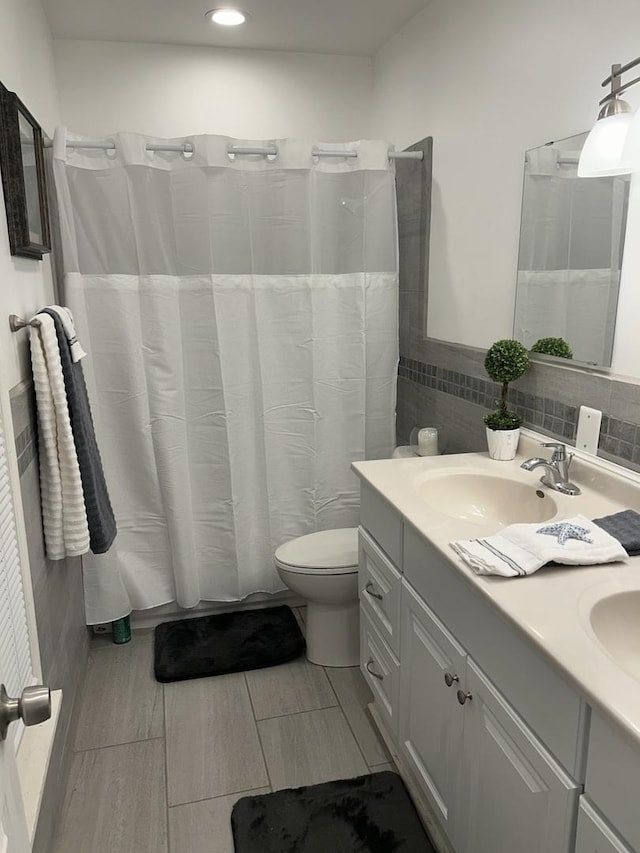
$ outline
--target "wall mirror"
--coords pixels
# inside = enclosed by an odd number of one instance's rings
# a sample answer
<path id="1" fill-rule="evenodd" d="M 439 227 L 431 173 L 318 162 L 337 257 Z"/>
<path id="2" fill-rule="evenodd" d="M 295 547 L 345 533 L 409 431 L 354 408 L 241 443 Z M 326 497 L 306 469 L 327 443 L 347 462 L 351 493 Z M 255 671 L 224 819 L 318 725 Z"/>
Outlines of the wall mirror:
<path id="1" fill-rule="evenodd" d="M 41 259 L 43 254 L 50 251 L 50 241 L 44 164 L 42 129 L 14 92 L 10 92 L 0 82 L 0 167 L 6 212 L 11 254 Z"/>
<path id="2" fill-rule="evenodd" d="M 629 175 L 594 178 L 577 178 L 577 167 L 581 149 L 588 134 L 584 133 L 528 150 L 525 156 L 523 196 L 515 303 L 514 337 L 530 349 L 540 338 L 561 337 L 568 343 L 575 361 L 592 366 L 607 367 L 611 365 L 630 181 Z"/>

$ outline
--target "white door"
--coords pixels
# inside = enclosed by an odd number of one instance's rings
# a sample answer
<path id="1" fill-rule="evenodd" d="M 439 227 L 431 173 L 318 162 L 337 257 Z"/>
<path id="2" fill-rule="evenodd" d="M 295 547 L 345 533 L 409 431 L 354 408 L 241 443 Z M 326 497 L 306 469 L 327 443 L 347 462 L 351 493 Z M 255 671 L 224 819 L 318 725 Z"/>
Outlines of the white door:
<path id="1" fill-rule="evenodd" d="M 400 703 L 399 736 L 401 749 L 449 837 L 454 843 L 453 830 L 459 821 L 458 796 L 458 777 L 461 758 L 464 710 L 457 702 L 456 691 L 464 683 L 466 662 L 464 651 L 433 613 L 427 608 L 409 586 L 403 583 L 402 596 L 402 639 L 400 677 Z"/>
<path id="2" fill-rule="evenodd" d="M 31 651 L 30 629 L 27 619 L 23 582 L 16 527 L 14 504 L 8 468 L 3 427 L 0 418 L 0 682 L 5 684 L 9 695 L 14 698 L 20 697 L 22 690 L 34 682 L 34 670 Z M 6 739 L 0 742 L 0 853 L 28 853 L 31 849 L 16 760 L 16 753 L 22 732 L 22 724 L 15 722 L 10 725 Z"/>
<path id="3" fill-rule="evenodd" d="M 459 848 L 466 853 L 494 853 L 498 851 L 517 851 L 523 853 L 569 853 L 575 814 L 580 787 L 565 772 L 472 661 L 467 658 L 467 667 L 464 740 L 461 790 L 466 798 L 464 843 Z"/>

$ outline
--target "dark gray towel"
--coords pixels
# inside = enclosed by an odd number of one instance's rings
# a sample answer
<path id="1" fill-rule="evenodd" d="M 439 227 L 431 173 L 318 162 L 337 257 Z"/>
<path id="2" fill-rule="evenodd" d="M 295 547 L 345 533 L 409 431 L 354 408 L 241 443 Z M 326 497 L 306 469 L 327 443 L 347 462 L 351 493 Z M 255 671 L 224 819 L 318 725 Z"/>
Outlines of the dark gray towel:
<path id="1" fill-rule="evenodd" d="M 619 541 L 631 557 L 640 554 L 640 513 L 629 509 L 597 519 L 593 519 L 593 522 Z"/>
<path id="2" fill-rule="evenodd" d="M 56 312 L 45 308 L 42 312 L 49 314 L 55 323 L 72 431 L 81 475 L 90 540 L 91 551 L 96 554 L 105 553 L 110 547 L 117 533 L 116 524 L 104 476 L 101 459 L 95 436 L 93 421 L 81 362 L 73 362 L 69 345 L 62 322 Z"/>

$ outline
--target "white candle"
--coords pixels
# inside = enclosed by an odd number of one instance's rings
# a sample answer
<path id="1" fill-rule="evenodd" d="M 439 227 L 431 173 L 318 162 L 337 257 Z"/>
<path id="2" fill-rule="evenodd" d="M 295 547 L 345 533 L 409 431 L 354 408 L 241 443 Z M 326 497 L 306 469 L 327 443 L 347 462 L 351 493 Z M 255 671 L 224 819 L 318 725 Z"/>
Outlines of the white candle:
<path id="1" fill-rule="evenodd" d="M 418 430 L 418 454 L 421 456 L 427 456 L 438 455 L 438 429 L 433 427 L 429 427 Z"/>

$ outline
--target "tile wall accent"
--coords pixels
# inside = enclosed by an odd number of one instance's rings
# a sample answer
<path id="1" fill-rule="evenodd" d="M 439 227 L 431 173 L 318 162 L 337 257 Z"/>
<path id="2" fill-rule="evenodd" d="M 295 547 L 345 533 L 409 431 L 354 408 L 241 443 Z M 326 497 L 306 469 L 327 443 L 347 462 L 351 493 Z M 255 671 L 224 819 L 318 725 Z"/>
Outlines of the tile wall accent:
<path id="1" fill-rule="evenodd" d="M 434 426 L 439 428 L 441 449 L 450 453 L 486 450 L 485 428 L 482 419 L 498 395 L 498 388 L 488 380 L 483 366 L 485 350 L 427 338 L 428 255 L 431 190 L 432 141 L 429 137 L 408 150 L 423 150 L 426 156 L 418 170 L 415 161 L 398 161 L 396 175 L 399 235 L 399 295 L 400 361 L 398 380 L 396 430 L 398 444 L 407 444 L 413 427 Z M 511 405 L 524 419 L 525 426 L 568 443 L 574 443 L 579 406 L 584 405 L 602 410 L 603 416 L 598 455 L 640 472 L 640 381 L 591 371 L 573 365 L 540 361 L 532 364 L 530 370 L 510 388 Z"/>
<path id="2" fill-rule="evenodd" d="M 47 852 L 59 816 L 72 754 L 73 726 L 73 711 L 77 694 L 84 677 L 88 655 L 89 635 L 85 623 L 81 564 L 78 558 L 52 562 L 46 558 L 44 550 L 38 471 L 35 403 L 32 381 L 24 381 L 10 391 L 11 408 L 20 477 L 20 487 L 27 537 L 30 567 L 43 672 L 43 682 L 53 689 L 63 689 L 63 700 L 33 847 L 34 853 Z"/>

